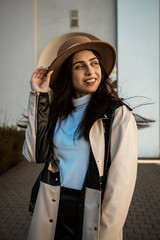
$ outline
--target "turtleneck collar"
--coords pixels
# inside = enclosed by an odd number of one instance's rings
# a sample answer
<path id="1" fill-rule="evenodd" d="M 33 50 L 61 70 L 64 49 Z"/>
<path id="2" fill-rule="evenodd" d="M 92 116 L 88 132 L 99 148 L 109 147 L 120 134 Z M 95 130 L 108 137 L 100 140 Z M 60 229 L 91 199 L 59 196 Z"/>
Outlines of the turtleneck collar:
<path id="1" fill-rule="evenodd" d="M 83 97 L 73 99 L 73 106 L 76 108 L 83 107 L 83 106 L 88 104 L 91 98 L 91 94 L 89 94 L 82 96 Z"/>

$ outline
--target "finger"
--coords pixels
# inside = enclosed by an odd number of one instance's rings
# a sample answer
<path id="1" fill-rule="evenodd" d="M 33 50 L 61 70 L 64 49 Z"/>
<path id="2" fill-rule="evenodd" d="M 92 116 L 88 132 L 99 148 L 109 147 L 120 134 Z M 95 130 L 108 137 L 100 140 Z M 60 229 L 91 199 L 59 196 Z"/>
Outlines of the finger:
<path id="1" fill-rule="evenodd" d="M 52 70 L 48 72 L 48 75 L 51 76 L 54 71 L 55 70 Z"/>
<path id="2" fill-rule="evenodd" d="M 34 72 L 33 77 L 41 79 L 46 76 L 46 75 L 48 71 L 48 69 L 46 68 L 44 69 L 38 69 Z"/>
<path id="3" fill-rule="evenodd" d="M 46 80 L 48 83 L 49 84 L 51 76 L 53 72 L 53 71 L 54 70 L 50 71 L 47 73 Z"/>
<path id="4" fill-rule="evenodd" d="M 49 70 L 48 69 L 48 67 L 42 67 L 44 66 L 37 68 L 34 72 L 33 74 L 41 73 L 41 72 Z"/>

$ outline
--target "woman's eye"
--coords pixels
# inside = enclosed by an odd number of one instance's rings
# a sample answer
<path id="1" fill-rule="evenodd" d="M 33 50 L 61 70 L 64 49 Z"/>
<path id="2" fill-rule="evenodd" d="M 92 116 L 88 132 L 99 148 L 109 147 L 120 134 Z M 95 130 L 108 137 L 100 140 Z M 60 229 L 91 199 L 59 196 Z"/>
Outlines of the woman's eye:
<path id="1" fill-rule="evenodd" d="M 75 67 L 76 71 L 77 70 L 84 67 L 82 66 L 84 65 L 78 65 L 76 66 Z"/>
<path id="2" fill-rule="evenodd" d="M 99 65 L 99 63 L 100 62 L 96 61 L 91 64 L 95 65 Z"/>

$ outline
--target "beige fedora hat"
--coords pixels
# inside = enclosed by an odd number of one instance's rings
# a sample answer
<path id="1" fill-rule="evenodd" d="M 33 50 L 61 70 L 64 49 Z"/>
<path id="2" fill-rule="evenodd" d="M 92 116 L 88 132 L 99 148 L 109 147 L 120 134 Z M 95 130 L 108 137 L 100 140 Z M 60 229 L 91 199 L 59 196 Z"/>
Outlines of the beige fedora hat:
<path id="1" fill-rule="evenodd" d="M 98 40 L 92 40 L 85 36 L 76 36 L 68 39 L 59 47 L 58 51 L 57 56 L 50 65 L 49 70 L 49 71 L 54 70 L 51 76 L 50 86 L 52 89 L 52 84 L 55 79 L 57 78 L 60 71 L 62 65 L 66 59 L 74 53 L 77 52 L 81 50 L 93 50 L 98 52 L 101 57 L 103 67 L 108 75 L 108 77 L 111 73 L 115 65 L 116 61 L 116 51 L 114 47 L 110 44 L 104 41 Z"/>

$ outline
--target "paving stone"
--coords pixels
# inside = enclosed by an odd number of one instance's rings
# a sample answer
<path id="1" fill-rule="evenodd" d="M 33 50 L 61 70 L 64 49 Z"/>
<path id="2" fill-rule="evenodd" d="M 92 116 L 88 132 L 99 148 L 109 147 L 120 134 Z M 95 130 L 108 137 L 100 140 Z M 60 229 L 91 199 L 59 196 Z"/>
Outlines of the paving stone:
<path id="1" fill-rule="evenodd" d="M 160 186 L 159 188 L 160 180 L 160 164 L 139 164 L 138 169 L 137 180 L 135 190 L 129 211 L 129 212 L 124 228 L 124 240 L 143 240 L 141 239 L 148 240 L 160 240 Z"/>
<path id="2" fill-rule="evenodd" d="M 31 217 L 28 212 L 28 207 L 32 186 L 43 166 L 43 164 L 37 164 L 30 163 L 25 160 L 16 166 L 0 176 L 0 211 L 1 215 L 0 220 L 0 240 L 26 240 L 26 238 L 31 219 Z M 160 240 L 160 186 L 159 188 L 160 180 L 160 164 L 138 164 L 138 172 L 136 185 L 135 190 L 125 225 L 124 226 L 124 236 L 123 240 Z"/>

